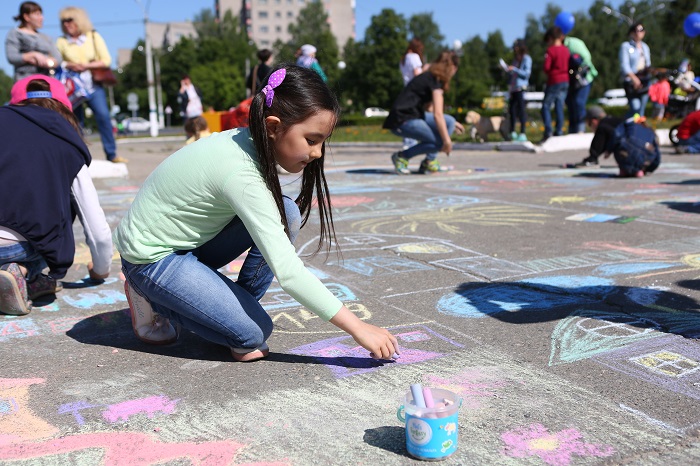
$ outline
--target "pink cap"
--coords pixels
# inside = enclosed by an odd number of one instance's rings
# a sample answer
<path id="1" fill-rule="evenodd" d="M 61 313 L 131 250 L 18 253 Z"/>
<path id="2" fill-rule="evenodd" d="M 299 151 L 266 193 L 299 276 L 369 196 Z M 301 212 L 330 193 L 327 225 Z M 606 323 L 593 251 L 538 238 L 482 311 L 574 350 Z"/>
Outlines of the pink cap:
<path id="1" fill-rule="evenodd" d="M 49 84 L 50 90 L 49 89 L 50 95 L 45 96 L 59 101 L 72 110 L 72 105 L 61 82 L 53 78 L 40 74 L 36 74 L 24 78 L 16 82 L 11 89 L 11 97 L 10 104 L 16 104 L 28 98 L 26 89 L 30 81 L 39 79 L 43 80 Z"/>

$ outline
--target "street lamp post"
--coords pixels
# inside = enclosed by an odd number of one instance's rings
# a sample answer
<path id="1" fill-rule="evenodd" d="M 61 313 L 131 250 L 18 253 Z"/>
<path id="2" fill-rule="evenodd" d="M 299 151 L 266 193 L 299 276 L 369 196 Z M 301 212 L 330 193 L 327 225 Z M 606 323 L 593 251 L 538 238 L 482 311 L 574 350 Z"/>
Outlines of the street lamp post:
<path id="1" fill-rule="evenodd" d="M 148 27 L 148 6 L 142 8 L 144 16 L 145 47 L 146 63 L 146 68 L 148 91 L 149 111 L 150 133 L 151 137 L 158 137 L 159 127 L 155 98 L 154 72 L 151 41 L 149 36 Z M 135 0 L 140 4 L 140 0 Z"/>
<path id="2" fill-rule="evenodd" d="M 611 9 L 610 7 L 604 6 L 601 9 L 602 12 L 608 15 L 619 19 L 625 22 L 630 26 L 636 21 L 640 20 L 645 17 L 656 12 L 661 10 L 665 8 L 665 3 L 661 3 L 654 6 L 650 9 L 635 18 L 636 8 L 635 6 L 631 6 L 629 10 L 630 16 L 624 14 L 619 11 Z"/>

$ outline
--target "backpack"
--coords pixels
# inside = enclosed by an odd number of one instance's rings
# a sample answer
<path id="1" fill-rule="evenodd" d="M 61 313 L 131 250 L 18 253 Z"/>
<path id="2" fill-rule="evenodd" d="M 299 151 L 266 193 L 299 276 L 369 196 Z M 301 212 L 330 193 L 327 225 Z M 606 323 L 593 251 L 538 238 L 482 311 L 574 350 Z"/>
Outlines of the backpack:
<path id="1" fill-rule="evenodd" d="M 582 88 L 590 84 L 589 80 L 587 79 L 590 69 L 588 66 L 583 63 L 583 57 L 579 54 L 575 53 L 570 55 L 569 62 L 569 72 L 570 88 L 577 90 Z"/>
<path id="2" fill-rule="evenodd" d="M 621 176 L 635 176 L 639 171 L 643 171 L 645 174 L 653 172 L 659 165 L 661 160 L 658 141 L 655 132 L 651 129 L 642 124 L 635 123 L 630 119 L 616 127 L 609 149 L 614 155 L 616 161 L 620 169 Z"/>

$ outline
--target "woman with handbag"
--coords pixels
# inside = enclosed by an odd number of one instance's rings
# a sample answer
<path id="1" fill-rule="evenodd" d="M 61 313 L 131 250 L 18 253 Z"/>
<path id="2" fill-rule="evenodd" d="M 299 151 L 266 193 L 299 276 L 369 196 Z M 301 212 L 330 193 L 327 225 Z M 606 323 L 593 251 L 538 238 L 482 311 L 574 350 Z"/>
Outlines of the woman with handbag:
<path id="1" fill-rule="evenodd" d="M 38 31 L 43 25 L 43 12 L 40 5 L 31 1 L 27 1 L 20 4 L 19 14 L 12 19 L 20 22 L 20 26 L 9 31 L 6 37 L 5 45 L 8 62 L 14 66 L 14 79 L 17 81 L 34 74 L 52 75 L 60 64 L 62 58 L 52 39 Z"/>
<path id="2" fill-rule="evenodd" d="M 85 88 L 86 98 L 85 102 L 94 113 L 104 150 L 108 161 L 119 163 L 124 163 L 128 161 L 124 158 L 117 156 L 114 135 L 104 86 L 115 84 L 112 79 L 105 80 L 104 74 L 112 74 L 109 68 L 111 57 L 104 41 L 100 34 L 94 30 L 86 12 L 82 8 L 72 7 L 61 9 L 59 14 L 62 30 L 65 35 L 57 40 L 57 46 L 63 58 L 68 74 L 74 73 L 78 75 Z M 81 104 L 73 109 L 82 124 L 84 120 L 84 108 Z"/>

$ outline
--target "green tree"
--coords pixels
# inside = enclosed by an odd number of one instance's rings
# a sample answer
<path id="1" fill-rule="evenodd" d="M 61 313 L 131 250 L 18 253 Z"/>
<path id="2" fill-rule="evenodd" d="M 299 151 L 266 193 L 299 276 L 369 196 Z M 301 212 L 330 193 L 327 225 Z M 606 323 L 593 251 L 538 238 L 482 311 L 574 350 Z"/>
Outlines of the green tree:
<path id="1" fill-rule="evenodd" d="M 408 23 L 408 29 L 410 36 L 420 38 L 424 45 L 424 58 L 427 63 L 434 60 L 445 47 L 443 43 L 445 38 L 440 32 L 439 26 L 433 21 L 433 13 L 422 13 L 411 16 Z"/>
<path id="2" fill-rule="evenodd" d="M 391 9 L 384 9 L 379 14 L 372 17 L 370 25 L 365 32 L 365 38 L 359 42 L 349 42 L 345 48 L 344 55 L 347 67 L 341 78 L 339 87 L 342 91 L 344 101 L 350 99 L 354 108 L 359 110 L 366 107 L 375 106 L 386 108 L 390 108 L 395 98 L 404 86 L 398 67 L 401 58 L 405 50 L 407 39 L 407 28 L 405 18 Z"/>
<path id="3" fill-rule="evenodd" d="M 339 61 L 339 50 L 336 38 L 331 32 L 323 2 L 310 2 L 299 13 L 296 23 L 289 25 L 290 41 L 286 43 L 276 42 L 274 46 L 278 61 L 295 62 L 294 54 L 301 45 L 308 44 L 314 45 L 317 49 L 316 57 L 327 76 L 330 85 L 334 85 L 338 80 L 340 73 L 337 65 Z"/>
<path id="4" fill-rule="evenodd" d="M 12 77 L 7 75 L 3 70 L 0 70 L 0 101 L 4 102 L 8 102 L 10 99 L 10 91 L 12 86 L 14 82 Z"/>

